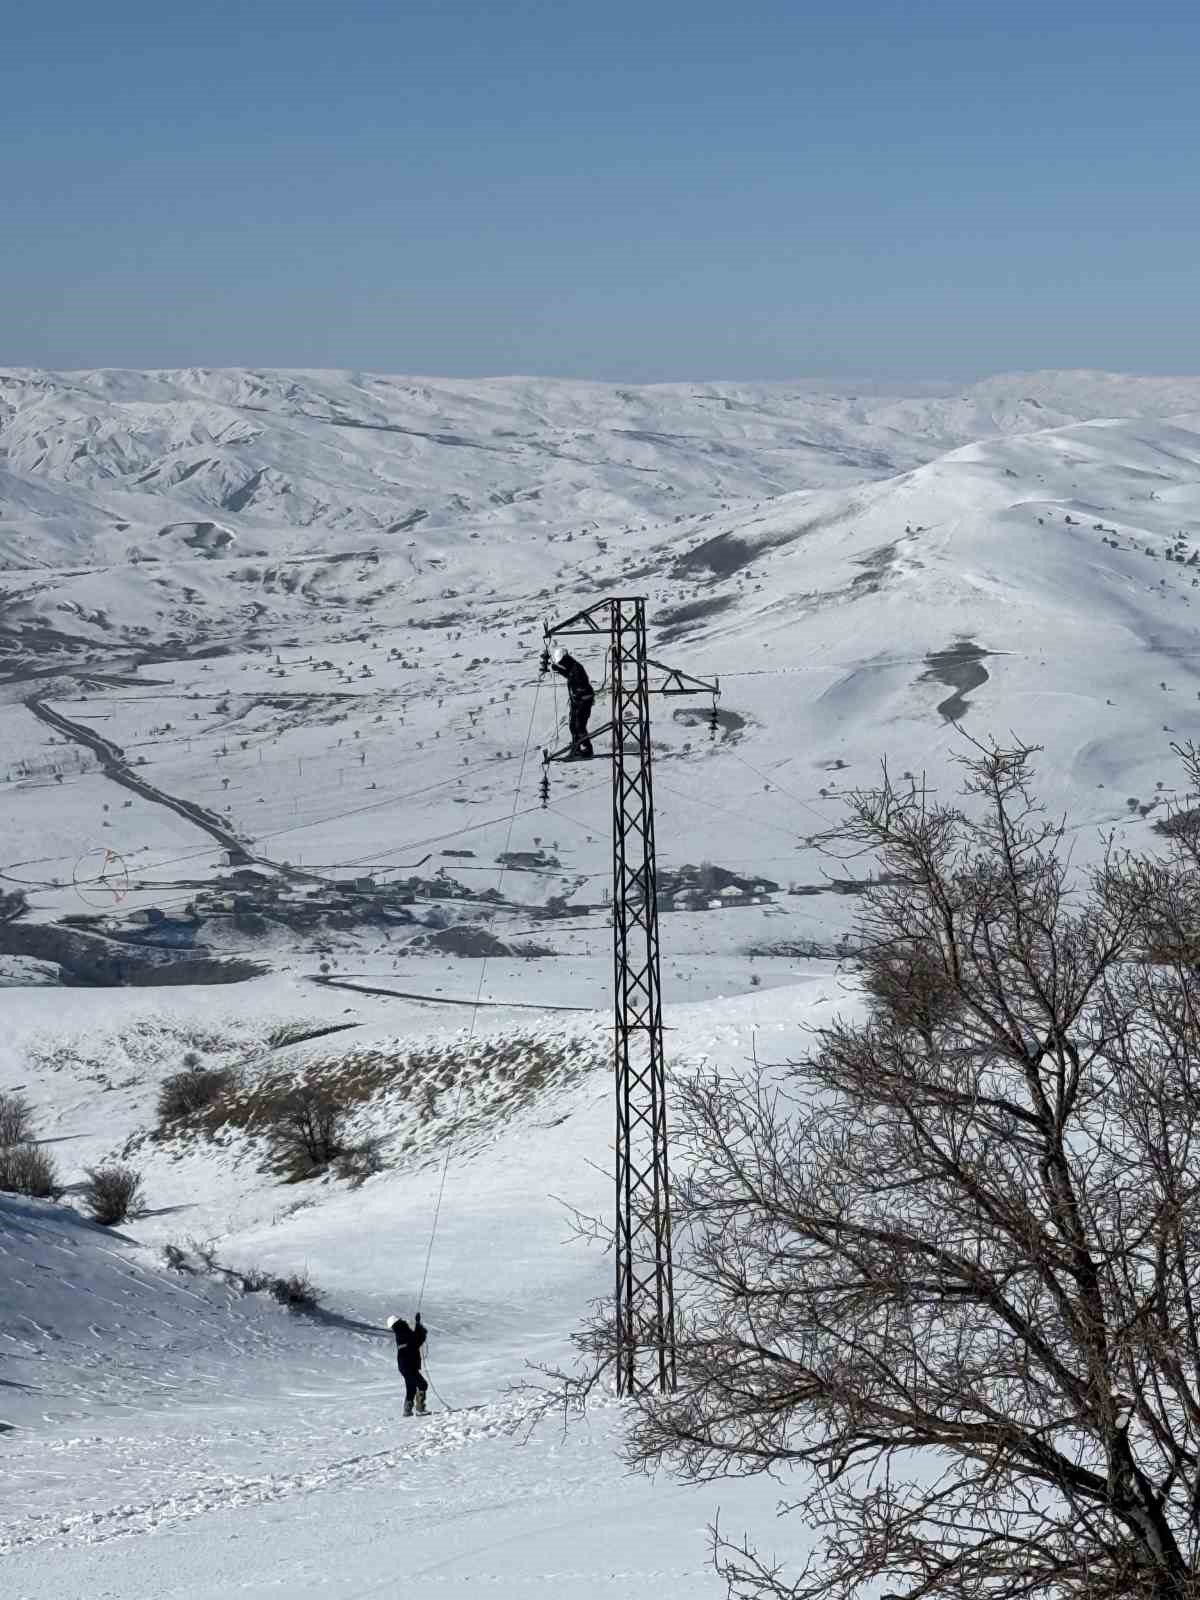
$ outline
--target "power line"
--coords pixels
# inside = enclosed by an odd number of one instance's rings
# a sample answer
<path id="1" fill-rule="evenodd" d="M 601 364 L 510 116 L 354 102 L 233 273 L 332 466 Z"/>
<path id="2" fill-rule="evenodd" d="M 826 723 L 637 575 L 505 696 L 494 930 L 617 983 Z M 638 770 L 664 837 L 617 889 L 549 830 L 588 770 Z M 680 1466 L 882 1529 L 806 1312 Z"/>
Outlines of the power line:
<path id="1" fill-rule="evenodd" d="M 352 807 L 344 807 L 315 818 L 311 817 L 257 834 L 244 847 L 248 853 L 261 848 L 266 841 L 275 840 L 297 832 L 303 832 L 354 816 L 367 814 L 462 782 L 463 778 L 488 767 L 506 764 L 517 757 L 498 755 L 422 787 Z M 212 857 L 229 847 L 218 844 L 184 852 L 148 863 L 143 870 L 157 873 L 170 866 Z M 419 848 L 494 826 L 503 819 L 490 819 L 485 822 L 447 831 L 399 846 L 391 854 Z M 833 826 L 817 809 L 731 749 L 725 752 L 769 784 L 815 815 L 827 826 Z M 661 782 L 660 786 L 682 799 L 737 818 L 744 822 L 747 817 L 710 801 L 682 793 Z M 25 887 L 48 891 L 61 887 L 46 880 L 20 879 L 9 872 L 9 880 Z M 316 867 L 312 870 L 347 870 L 365 865 L 367 858 L 363 857 L 344 862 Z M 795 831 L 751 817 L 755 825 L 782 832 L 803 842 Z M 548 807 L 564 820 L 586 829 L 589 825 L 554 807 Z M 58 857 L 38 858 L 39 863 L 73 859 L 65 855 Z M 603 785 L 591 785 L 574 793 L 585 793 Z M 590 825 L 593 832 L 610 837 L 595 825 Z M 767 673 L 786 671 L 791 669 L 763 669 Z M 252 699 L 255 691 L 239 691 Z M 382 866 L 377 870 L 386 871 L 395 869 Z"/>
<path id="2" fill-rule="evenodd" d="M 507 822 L 515 821 L 514 817 L 495 816 L 482 822 L 470 822 L 466 826 L 449 830 L 440 834 L 431 834 L 417 840 L 410 840 L 404 845 L 398 845 L 391 854 L 406 853 L 412 850 L 421 850 L 421 845 L 435 845 L 451 838 L 460 838 L 465 834 L 473 834 L 489 827 L 498 827 Z M 195 889 L 188 893 L 168 898 L 158 898 L 155 902 L 160 909 L 166 906 L 185 906 L 195 898 Z M 345 861 L 332 868 L 324 866 L 322 870 L 346 870 L 362 866 L 362 861 Z M 532 816 L 542 810 L 541 805 L 531 805 L 518 812 L 514 816 Z M 580 794 L 589 794 L 590 790 L 599 789 L 603 786 L 603 780 L 589 785 L 587 789 L 575 790 Z M 479 870 L 492 870 L 504 877 L 507 867 L 503 865 L 489 869 L 481 866 Z M 49 891 L 55 888 L 66 888 L 70 885 L 54 885 L 54 882 L 39 886 L 44 891 Z M 100 878 L 82 880 L 83 886 L 101 882 Z M 154 893 L 154 885 L 146 890 L 133 890 L 133 893 Z M 398 870 L 393 867 L 379 867 L 375 870 Z M 20 882 L 14 878 L 10 882 Z M 569 821 L 577 821 L 573 817 Z M 307 867 L 302 867 L 307 873 Z M 582 827 L 587 824 L 578 824 Z M 598 877 L 603 874 L 594 874 Z"/>
<path id="3" fill-rule="evenodd" d="M 511 842 L 511 827 L 516 818 L 538 814 L 542 809 L 539 803 L 525 807 L 508 816 L 493 817 L 484 821 L 407 843 L 396 848 L 396 853 L 413 851 L 425 845 L 463 836 L 469 833 L 508 824 L 510 829 L 508 838 Z M 186 904 L 194 898 L 195 890 L 187 894 L 158 900 L 159 907 Z M 586 793 L 603 786 L 607 780 L 602 780 L 577 793 Z M 341 870 L 347 870 L 361 864 L 356 861 L 341 863 Z M 505 864 L 493 869 L 499 873 L 501 881 L 507 869 Z M 153 893 L 151 889 L 132 891 L 138 893 Z M 121 914 L 128 916 L 133 912 Z"/>
<path id="4" fill-rule="evenodd" d="M 413 790 L 359 806 L 344 808 L 321 817 L 291 824 L 255 835 L 254 840 L 244 846 L 248 853 L 262 841 L 281 837 L 287 834 L 320 826 L 333 821 L 379 809 L 427 794 L 458 782 L 485 767 L 501 765 L 516 760 L 517 756 L 501 756 L 465 768 L 451 776 Z M 150 864 L 151 869 L 157 871 L 163 868 L 225 852 L 230 847 L 220 844 L 194 849 Z M 69 854 L 56 857 L 38 858 L 38 862 L 67 861 L 77 859 Z M 49 889 L 57 886 L 44 881 L 39 886 Z M 146 797 L 149 804 L 158 803 Z M 358 864 L 350 861 L 347 866 Z"/>
<path id="5" fill-rule="evenodd" d="M 463 778 L 491 766 L 506 764 L 517 757 L 500 756 L 472 765 L 460 772 L 419 788 L 353 807 L 345 807 L 315 819 L 311 818 L 262 833 L 246 846 L 248 853 L 266 841 L 395 805 L 461 782 Z M 684 793 L 660 781 L 660 787 L 680 799 L 782 833 L 803 843 L 804 839 L 793 830 L 725 808 L 712 801 Z M 499 825 L 505 818 L 493 818 L 404 843 L 386 854 L 403 853 Z M 146 864 L 145 870 L 157 873 L 169 866 L 210 857 L 229 847 L 215 844 Z M 732 750 L 727 751 L 735 760 L 818 817 L 827 826 L 833 825 L 804 799 L 790 791 Z M 612 836 L 596 824 L 586 823 L 555 807 L 545 807 L 563 820 L 607 838 Z M 369 858 L 361 857 L 337 863 L 314 865 L 312 871 L 346 871 L 366 865 Z M 46 880 L 20 879 L 8 874 L 9 880 L 30 888 L 39 888 L 48 891 L 61 887 Z M 602 781 L 572 792 L 580 796 L 603 786 Z M 186 904 L 191 894 L 164 902 L 168 904 Z M 39 858 L 39 862 L 72 859 L 62 857 Z M 519 815 L 528 815 L 539 808 L 531 806 Z M 396 869 L 380 865 L 374 870 L 389 871 Z M 522 771 L 527 755 L 527 749 L 522 756 Z"/>
<path id="6" fill-rule="evenodd" d="M 470 833 L 497 826 L 515 818 L 495 817 L 448 832 L 430 836 L 397 847 L 397 851 L 420 848 L 426 844 L 440 842 L 446 839 L 460 837 Z M 542 809 L 539 802 L 516 812 L 515 817 L 534 815 Z M 603 786 L 603 781 L 576 792 L 582 794 Z M 358 863 L 350 862 L 349 867 Z"/>
<path id="7" fill-rule="evenodd" d="M 731 748 L 726 753 L 771 786 L 813 814 L 828 827 L 835 826 L 808 802 L 753 765 Z"/>
<path id="8" fill-rule="evenodd" d="M 791 838 L 798 844 L 804 844 L 806 839 L 795 830 L 783 827 L 752 816 L 744 812 L 736 812 L 725 806 L 680 791 L 658 779 L 656 786 L 673 794 L 678 798 L 734 818 L 743 824 L 750 823 L 757 827 L 763 828 L 782 833 Z"/>

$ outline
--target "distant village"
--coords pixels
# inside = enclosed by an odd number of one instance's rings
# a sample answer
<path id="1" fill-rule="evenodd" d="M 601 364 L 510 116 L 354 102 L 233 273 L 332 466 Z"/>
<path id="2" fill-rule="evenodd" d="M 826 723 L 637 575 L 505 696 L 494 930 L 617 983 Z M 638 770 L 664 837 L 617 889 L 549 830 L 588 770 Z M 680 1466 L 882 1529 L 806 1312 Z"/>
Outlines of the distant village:
<path id="1" fill-rule="evenodd" d="M 496 906 L 507 903 L 497 887 L 475 890 L 451 875 L 444 865 L 430 876 L 412 875 L 380 882 L 370 874 L 339 882 L 317 881 L 300 869 L 290 869 L 290 878 L 250 865 L 248 858 L 231 851 L 225 872 L 214 882 L 194 885 L 196 893 L 180 910 L 149 906 L 126 913 L 86 912 L 63 916 L 62 925 L 101 934 L 124 943 L 170 949 L 194 949 L 202 926 L 225 917 L 238 932 L 251 937 L 264 935 L 272 923 L 296 930 L 352 926 L 368 921 L 400 926 L 443 927 L 451 918 L 439 910 L 439 903 L 450 901 Z M 661 872 L 656 901 L 660 912 L 721 910 L 768 903 L 781 886 L 766 878 L 748 878 L 706 862 Z M 608 905 L 607 888 L 599 904 L 568 903 L 564 896 L 551 896 L 542 906 L 513 905 L 524 914 L 550 919 Z M 559 864 L 553 857 L 531 854 L 501 863 L 516 871 L 530 867 L 546 872 Z M 471 852 L 444 852 L 459 858 Z"/>
<path id="2" fill-rule="evenodd" d="M 720 910 L 743 906 L 765 904 L 781 889 L 778 884 L 766 878 L 746 878 L 719 866 L 705 863 L 698 866 L 688 865 L 660 872 L 658 877 L 657 902 L 660 911 Z"/>
<path id="3" fill-rule="evenodd" d="M 355 925 L 366 920 L 398 925 L 437 922 L 435 902 L 453 900 L 498 904 L 504 899 L 495 888 L 475 892 L 443 872 L 431 877 L 412 876 L 380 883 L 368 875 L 339 882 L 313 881 L 298 871 L 292 879 L 241 864 L 208 885 L 196 885 L 196 895 L 178 912 L 167 912 L 153 905 L 117 916 L 107 913 L 74 914 L 61 919 L 67 925 L 97 931 L 129 943 L 175 948 L 193 948 L 201 927 L 215 919 L 228 918 L 237 931 L 251 937 L 265 933 L 271 923 L 297 930 Z M 424 902 L 428 909 L 418 916 L 407 908 Z"/>

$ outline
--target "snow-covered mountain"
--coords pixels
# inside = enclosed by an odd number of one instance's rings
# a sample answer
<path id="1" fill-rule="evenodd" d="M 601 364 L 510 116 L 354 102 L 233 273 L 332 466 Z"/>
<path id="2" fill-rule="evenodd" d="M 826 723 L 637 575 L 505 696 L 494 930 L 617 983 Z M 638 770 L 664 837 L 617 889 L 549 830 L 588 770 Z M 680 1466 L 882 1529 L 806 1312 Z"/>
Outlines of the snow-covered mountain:
<path id="1" fill-rule="evenodd" d="M 358 374 L 217 371 L 44 373 L 0 370 L 0 564 L 11 570 L 67 562 L 117 566 L 138 560 L 166 564 L 187 554 L 283 558 L 377 548 L 381 558 L 412 548 L 426 555 L 466 537 L 509 542 L 515 535 L 661 525 L 799 489 L 847 486 L 905 471 L 969 441 L 1103 417 L 1170 415 L 1200 408 L 1198 382 L 1063 373 L 990 380 L 954 396 L 832 393 L 801 386 L 670 385 L 636 389 L 542 380 L 427 381 Z"/>
<path id="2" fill-rule="evenodd" d="M 672 1061 L 732 1068 L 753 1051 L 795 1054 L 808 1025 L 855 998 L 834 957 L 853 922 L 856 882 L 815 847 L 846 789 L 874 780 L 881 760 L 945 788 L 963 731 L 1042 742 L 1042 794 L 1074 820 L 1080 864 L 1111 834 L 1142 847 L 1180 778 L 1172 747 L 1200 722 L 1200 381 L 1054 372 L 994 378 L 957 393 L 710 384 L 631 388 L 518 379 L 467 383 L 327 372 L 2 373 L 0 389 L 0 894 L 26 896 L 28 911 L 0 927 L 0 1089 L 27 1093 L 69 1185 L 100 1158 L 123 1154 L 144 1172 L 150 1210 L 122 1240 L 83 1225 L 70 1206 L 0 1200 L 0 1458 L 24 1489 L 0 1529 L 18 1594 L 97 1592 L 96 1572 L 124 1600 L 287 1593 L 358 1600 L 407 1578 L 516 1595 L 553 1581 L 571 1599 L 654 1586 L 666 1597 L 707 1593 L 701 1527 L 721 1498 L 734 1522 L 771 1516 L 773 1490 L 634 1491 L 620 1475 L 607 1412 L 584 1434 L 510 1442 L 523 1402 L 495 1398 L 531 1358 L 558 1359 L 588 1298 L 608 1292 L 609 1260 L 568 1237 L 565 1208 L 607 1205 L 610 796 L 604 763 L 555 769 L 542 807 L 540 748 L 558 743 L 566 706 L 537 670 L 543 624 L 615 592 L 647 596 L 654 657 L 722 685 L 715 731 L 707 698 L 655 702 L 655 761 L 664 969 Z M 155 1095 L 190 1043 L 210 1059 L 353 1076 L 362 1133 L 383 1140 L 379 1174 L 288 1186 L 264 1165 L 251 1127 L 206 1140 L 159 1137 Z M 459 1411 L 401 1437 L 380 1319 L 415 1298 L 447 1149 L 451 1157 L 426 1299 L 436 1382 Z M 168 1268 L 160 1249 L 193 1240 L 232 1266 L 311 1271 L 327 1292 L 328 1320 L 304 1324 L 197 1266 Z M 448 1053 L 472 1070 L 443 1079 Z M 599 684 L 605 659 L 580 651 Z"/>
<path id="3" fill-rule="evenodd" d="M 226 850 L 235 849 L 291 898 L 373 875 L 377 884 L 440 876 L 443 919 L 481 921 L 486 888 L 521 908 L 557 902 L 580 916 L 555 939 L 550 957 L 602 955 L 607 799 L 602 769 L 555 775 L 550 812 L 537 809 L 538 747 L 555 744 L 563 710 L 552 684 L 534 688 L 542 624 L 612 592 L 647 594 L 654 655 L 722 684 L 720 733 L 709 739 L 706 703 L 665 705 L 657 725 L 659 829 L 668 873 L 712 862 L 744 882 L 676 877 L 670 909 L 696 911 L 728 888 L 719 949 L 732 958 L 805 937 L 828 946 L 852 918 L 852 898 L 830 893 L 808 838 L 830 822 L 839 790 L 871 778 L 881 758 L 941 781 L 959 718 L 971 733 L 1011 731 L 1046 744 L 1048 797 L 1080 820 L 1142 837 L 1176 780 L 1170 742 L 1188 730 L 1194 690 L 1200 522 L 1200 381 L 1050 373 L 991 379 L 956 395 L 850 394 L 781 386 L 683 385 L 636 389 L 532 380 L 438 382 L 355 374 L 195 372 L 0 374 L 0 721 L 7 889 L 28 892 L 34 919 L 181 907 L 206 886 L 227 891 Z M 204 934 L 211 952 L 294 961 L 297 944 L 278 917 L 239 934 L 213 913 Z M 395 930 L 363 929 L 344 916 L 345 934 L 321 924 L 332 961 L 403 963 Z M 715 956 L 711 917 L 676 940 L 676 949 Z M 43 944 L 7 953 L 54 960 Z M 502 884 L 497 857 L 518 852 Z"/>

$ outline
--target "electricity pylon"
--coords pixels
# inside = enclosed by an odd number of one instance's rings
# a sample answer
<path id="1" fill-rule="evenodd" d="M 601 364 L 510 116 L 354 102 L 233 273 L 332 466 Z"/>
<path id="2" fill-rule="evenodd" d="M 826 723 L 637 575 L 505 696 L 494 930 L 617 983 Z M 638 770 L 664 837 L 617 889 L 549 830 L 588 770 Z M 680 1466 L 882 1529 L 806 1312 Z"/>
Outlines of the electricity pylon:
<path id="1" fill-rule="evenodd" d="M 616 1093 L 616 1284 L 617 1388 L 619 1394 L 675 1389 L 675 1331 L 669 1181 L 650 728 L 650 695 L 712 694 L 716 698 L 720 688 L 647 658 L 644 597 L 613 597 L 545 629 L 546 640 L 579 634 L 607 642 L 611 693 L 611 722 L 588 733 L 593 740 L 611 735 L 613 842 L 614 1042 Z M 567 747 L 543 753 L 546 764 L 569 756 Z"/>

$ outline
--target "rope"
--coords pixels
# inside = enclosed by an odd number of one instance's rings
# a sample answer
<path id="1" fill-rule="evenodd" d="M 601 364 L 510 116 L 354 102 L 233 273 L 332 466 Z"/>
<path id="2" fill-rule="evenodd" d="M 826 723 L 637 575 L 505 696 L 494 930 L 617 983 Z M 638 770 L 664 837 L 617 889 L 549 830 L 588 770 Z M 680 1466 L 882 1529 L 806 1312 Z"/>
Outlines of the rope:
<path id="1" fill-rule="evenodd" d="M 443 1406 L 447 1412 L 453 1412 L 457 1410 L 471 1408 L 461 1408 L 455 1407 L 449 1404 L 440 1393 L 432 1379 L 428 1374 L 428 1361 L 425 1362 L 426 1370 L 425 1374 L 427 1385 L 435 1397 Z"/>
<path id="2" fill-rule="evenodd" d="M 558 674 L 551 669 L 551 676 L 554 710 L 554 741 L 557 742 L 562 727 L 558 707 L 558 697 L 557 690 Z"/>
<path id="3" fill-rule="evenodd" d="M 421 1309 L 428 1278 L 432 1254 L 439 1224 L 452 1146 L 448 1140 L 443 1161 L 437 1197 L 418 1298 L 418 1313 Z M 518 812 L 522 781 L 527 762 L 541 686 L 540 682 L 536 687 L 509 818 L 504 854 L 508 854 L 511 843 L 513 829 Z M 468 1045 L 473 1040 L 489 958 L 485 955 L 482 962 L 468 1033 Z M 460 1073 L 454 1112 L 456 1121 L 465 1084 L 465 1071 Z M 497 888 L 501 888 L 507 868 L 507 862 L 502 862 Z"/>

